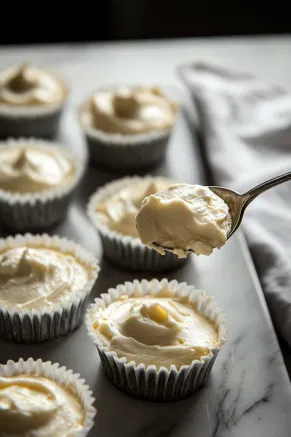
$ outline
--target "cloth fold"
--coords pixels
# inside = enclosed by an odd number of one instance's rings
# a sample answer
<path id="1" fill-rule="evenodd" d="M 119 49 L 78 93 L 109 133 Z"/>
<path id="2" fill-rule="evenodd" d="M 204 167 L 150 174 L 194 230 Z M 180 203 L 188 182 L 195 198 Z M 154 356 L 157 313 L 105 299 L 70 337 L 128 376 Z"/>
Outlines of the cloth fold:
<path id="1" fill-rule="evenodd" d="M 178 74 L 190 92 L 195 104 L 207 157 L 215 183 L 236 190 L 241 193 L 270 178 L 291 171 L 291 95 L 278 85 L 266 84 L 249 74 L 237 72 L 201 63 L 178 66 Z M 291 347 L 291 182 L 287 182 L 257 197 L 247 209 L 242 223 L 261 282 L 273 321 L 277 329 Z"/>

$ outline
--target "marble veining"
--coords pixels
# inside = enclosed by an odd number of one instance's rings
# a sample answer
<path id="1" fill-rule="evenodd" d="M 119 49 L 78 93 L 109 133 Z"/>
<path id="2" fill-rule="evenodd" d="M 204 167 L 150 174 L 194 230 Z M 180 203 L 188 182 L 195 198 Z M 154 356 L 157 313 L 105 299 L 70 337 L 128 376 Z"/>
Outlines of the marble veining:
<path id="1" fill-rule="evenodd" d="M 21 345 L 0 341 L 0 362 L 30 356 L 61 363 L 80 373 L 94 391 L 98 413 L 95 425 L 90 437 L 256 437 L 288 437 L 291 433 L 291 389 L 270 318 L 242 236 L 239 232 L 220 251 L 216 251 L 211 257 L 192 257 L 184 268 L 167 275 L 169 279 L 175 278 L 205 288 L 225 310 L 229 329 L 229 339 L 217 359 L 208 383 L 193 396 L 183 401 L 164 404 L 138 401 L 115 389 L 104 376 L 96 349 L 87 335 L 84 325 L 66 338 L 39 345 Z M 24 59 L 38 61 L 66 73 L 73 90 L 72 97 L 63 121 L 60 140 L 75 151 L 80 159 L 86 159 L 86 151 L 75 114 L 76 105 L 89 91 L 97 86 L 133 82 L 165 82 L 180 86 L 174 73 L 175 65 L 201 56 L 210 61 L 219 53 L 226 66 L 247 69 L 260 75 L 262 69 L 271 76 L 272 81 L 290 81 L 290 75 L 283 73 L 290 71 L 290 57 L 286 68 L 286 53 L 290 52 L 291 38 L 279 39 L 274 38 L 266 44 L 266 40 L 226 41 L 216 42 L 215 46 L 209 41 L 197 41 L 161 43 L 91 45 L 51 47 L 22 49 L 2 49 L 0 55 L 0 69 Z M 197 143 L 193 137 L 193 128 L 182 114 L 171 142 L 169 154 L 165 163 L 150 173 L 166 175 L 187 183 L 205 183 L 205 177 Z M 99 239 L 85 214 L 84 208 L 90 194 L 99 186 L 113 179 L 114 175 L 89 168 L 74 205 L 70 209 L 66 222 L 52 232 L 73 238 L 101 257 L 102 251 Z M 99 280 L 91 299 L 118 283 L 149 275 L 134 274 L 114 268 L 103 261 Z M 271 64 L 272 55 L 276 56 L 276 63 Z"/>
<path id="2" fill-rule="evenodd" d="M 214 428 L 212 432 L 212 436 L 215 437 L 226 435 L 229 429 L 233 428 L 238 426 L 242 420 L 245 420 L 247 415 L 253 414 L 259 418 L 259 414 L 256 410 L 263 404 L 272 403 L 272 397 L 274 393 L 275 382 L 269 382 L 263 389 L 261 393 L 255 393 L 255 397 L 251 396 L 246 396 L 244 389 L 244 385 L 248 374 L 245 368 L 241 373 L 240 378 L 236 384 L 230 386 L 228 379 L 231 371 L 232 371 L 231 366 L 236 364 L 232 362 L 230 354 L 228 354 L 223 364 L 220 375 L 221 376 L 221 380 L 216 389 L 218 395 L 217 398 Z M 238 345 L 244 339 L 240 335 L 233 344 Z"/>

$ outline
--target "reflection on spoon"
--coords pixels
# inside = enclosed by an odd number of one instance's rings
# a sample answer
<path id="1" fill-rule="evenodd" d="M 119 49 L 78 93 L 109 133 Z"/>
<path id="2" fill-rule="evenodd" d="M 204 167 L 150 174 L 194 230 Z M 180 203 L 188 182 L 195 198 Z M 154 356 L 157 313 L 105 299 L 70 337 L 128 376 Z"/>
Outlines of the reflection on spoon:
<path id="1" fill-rule="evenodd" d="M 291 179 L 291 171 L 263 183 L 243 194 L 238 193 L 230 189 L 214 186 L 208 186 L 180 184 L 172 185 L 168 189 L 145 198 L 136 219 L 137 230 L 142 243 L 153 248 L 162 254 L 167 250 L 173 252 L 179 257 L 186 257 L 189 252 L 193 252 L 197 254 L 210 255 L 215 248 L 220 248 L 230 238 L 240 225 L 246 208 L 259 194 L 279 184 Z"/>

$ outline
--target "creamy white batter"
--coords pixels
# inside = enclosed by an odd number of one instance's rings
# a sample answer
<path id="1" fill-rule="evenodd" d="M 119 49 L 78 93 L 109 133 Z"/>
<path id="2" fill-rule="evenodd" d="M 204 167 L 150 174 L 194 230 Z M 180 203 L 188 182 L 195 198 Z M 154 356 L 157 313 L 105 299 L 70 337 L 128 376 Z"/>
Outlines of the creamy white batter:
<path id="1" fill-rule="evenodd" d="M 26 309 L 30 310 L 35 309 L 39 309 L 58 303 L 63 303 L 71 299 L 73 294 L 77 292 L 83 288 L 87 282 L 89 275 L 85 267 L 78 262 L 71 254 L 64 254 L 55 250 L 44 248 L 22 247 L 10 249 L 0 254 L 0 305 L 10 308 Z"/>
<path id="2" fill-rule="evenodd" d="M 133 183 L 119 190 L 114 194 L 99 204 L 96 209 L 98 220 L 109 228 L 123 235 L 127 235 L 136 238 L 138 237 L 135 220 L 136 220 L 136 216 L 144 198 L 150 195 L 166 188 L 173 182 L 168 179 L 160 177 L 161 178 L 156 178 L 141 180 Z"/>
<path id="3" fill-rule="evenodd" d="M 70 157 L 56 149 L 30 147 L 2 147 L 0 150 L 0 189 L 14 193 L 34 193 L 52 189 L 66 185 L 71 181 L 73 176 L 76 171 L 75 166 Z"/>
<path id="4" fill-rule="evenodd" d="M 187 251 L 191 250 L 197 254 L 210 255 L 214 248 L 219 248 L 226 242 L 228 233 L 231 226 L 231 221 L 228 208 L 224 201 L 207 187 L 198 185 L 176 184 L 169 187 L 165 190 L 151 195 L 144 200 L 138 213 L 136 219 L 137 230 L 142 243 L 157 250 L 164 255 L 164 250 L 152 243 L 156 243 L 163 247 L 169 248 L 180 257 L 187 257 Z"/>
<path id="5" fill-rule="evenodd" d="M 173 364 L 178 368 L 184 365 L 189 365 L 193 361 L 209 354 L 210 349 L 218 345 L 218 334 L 213 324 L 195 309 L 194 305 L 185 300 L 180 300 L 172 295 L 168 290 L 163 290 L 157 295 L 148 295 L 136 297 L 121 296 L 104 308 L 99 307 L 91 309 L 91 318 L 93 327 L 100 344 L 117 353 L 118 358 L 126 357 L 128 362 L 133 360 L 137 364 L 154 365 L 158 368 L 162 366 L 168 368 Z"/>
<path id="6" fill-rule="evenodd" d="M 84 428 L 85 415 L 81 401 L 73 391 L 50 379 L 35 375 L 21 375 L 9 377 L 0 377 L 0 435 L 5 437 L 73 437 Z"/>
<path id="7" fill-rule="evenodd" d="M 25 63 L 20 66 L 4 71 L 0 76 L 0 103 L 16 107 L 31 106 L 36 105 L 41 106 L 46 104 L 61 103 L 64 99 L 66 97 L 67 91 L 64 86 L 58 79 L 51 74 L 45 71 L 32 66 L 28 63 Z"/>
<path id="8" fill-rule="evenodd" d="M 89 121 L 94 127 L 108 133 L 127 134 L 136 134 L 167 129 L 171 128 L 175 124 L 178 107 L 176 103 L 169 100 L 158 88 L 136 87 L 124 87 L 113 90 L 103 91 L 97 91 L 92 95 L 88 109 L 90 114 Z"/>

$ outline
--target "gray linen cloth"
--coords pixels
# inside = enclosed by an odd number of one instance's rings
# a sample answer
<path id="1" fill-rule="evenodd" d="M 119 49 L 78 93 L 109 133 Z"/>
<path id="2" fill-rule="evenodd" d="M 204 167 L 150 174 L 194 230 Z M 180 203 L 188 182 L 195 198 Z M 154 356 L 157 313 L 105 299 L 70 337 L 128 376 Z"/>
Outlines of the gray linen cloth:
<path id="1" fill-rule="evenodd" d="M 204 146 L 215 183 L 234 189 L 241 193 L 270 178 L 291 171 L 291 95 L 279 86 L 264 83 L 249 74 L 234 72 L 201 63 L 178 67 L 178 74 L 189 90 L 196 105 Z M 274 324 L 291 347 L 291 182 L 287 182 L 261 195 L 248 206 L 242 223 L 261 282 Z"/>

